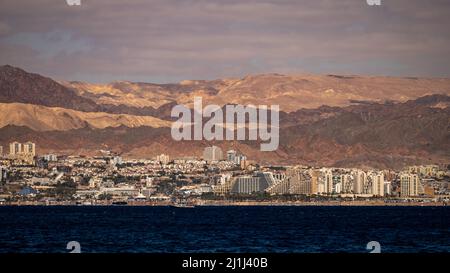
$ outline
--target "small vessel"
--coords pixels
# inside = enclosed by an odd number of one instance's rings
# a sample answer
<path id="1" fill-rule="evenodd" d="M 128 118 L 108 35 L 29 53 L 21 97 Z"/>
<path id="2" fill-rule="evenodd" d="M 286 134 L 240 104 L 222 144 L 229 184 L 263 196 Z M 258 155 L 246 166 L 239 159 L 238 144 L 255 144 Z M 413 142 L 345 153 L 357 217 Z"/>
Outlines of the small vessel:
<path id="1" fill-rule="evenodd" d="M 176 200 L 173 200 L 171 206 L 179 208 L 193 208 L 195 207 L 193 202 L 186 199 L 180 199 Z"/>
<path id="2" fill-rule="evenodd" d="M 180 208 L 193 208 L 196 206 L 192 205 L 183 203 L 178 203 L 170 205 L 173 207 Z"/>
<path id="3" fill-rule="evenodd" d="M 146 201 L 147 199 L 147 197 L 141 193 L 139 193 L 135 198 L 134 196 L 134 200 L 139 201 Z"/>
<path id="4" fill-rule="evenodd" d="M 129 204 L 125 201 L 116 201 L 112 202 L 112 205 L 125 205 Z"/>

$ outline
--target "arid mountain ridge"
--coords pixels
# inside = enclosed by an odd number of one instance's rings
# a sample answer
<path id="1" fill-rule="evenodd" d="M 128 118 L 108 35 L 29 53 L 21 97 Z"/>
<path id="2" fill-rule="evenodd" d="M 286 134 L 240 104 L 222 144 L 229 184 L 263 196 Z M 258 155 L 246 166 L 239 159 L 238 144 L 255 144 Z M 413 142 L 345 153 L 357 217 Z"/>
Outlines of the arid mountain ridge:
<path id="1" fill-rule="evenodd" d="M 201 96 L 205 104 L 280 104 L 280 148 L 274 152 L 260 152 L 258 143 L 247 141 L 233 141 L 213 142 L 225 149 L 234 148 L 263 163 L 303 164 L 329 166 L 397 168 L 410 164 L 427 163 L 448 163 L 450 158 L 450 79 L 377 77 L 328 75 L 324 76 L 303 75 L 299 76 L 272 74 L 249 76 L 242 79 L 229 79 L 209 81 L 186 81 L 176 84 L 162 84 L 119 82 L 108 84 L 93 84 L 78 82 L 60 82 L 10 66 L 1 66 L 0 73 L 0 145 L 6 146 L 11 140 L 36 141 L 39 152 L 52 152 L 70 154 L 96 154 L 101 149 L 109 149 L 128 157 L 143 157 L 148 158 L 160 153 L 176 156 L 201 155 L 202 149 L 213 143 L 205 141 L 175 141 L 171 139 L 169 118 L 172 106 L 179 103 L 191 105 L 194 96 Z"/>
<path id="2" fill-rule="evenodd" d="M 107 84 L 93 84 L 81 82 L 57 82 L 49 78 L 37 74 L 29 73 L 21 69 L 7 65 L 0 67 L 0 102 L 16 102 L 71 109 L 88 112 L 101 112 L 140 115 L 156 115 L 163 110 L 170 110 L 174 104 L 192 104 L 194 96 L 201 96 L 206 104 L 216 104 L 220 105 L 229 104 L 279 104 L 281 111 L 290 112 L 303 108 L 313 109 L 323 105 L 340 107 L 350 105 L 352 101 L 367 101 L 376 102 L 395 101 L 402 102 L 428 95 L 439 94 L 450 95 L 450 79 L 441 78 L 385 77 L 322 75 L 288 75 L 272 74 L 252 75 L 239 79 L 222 79 L 209 81 L 197 80 L 188 80 L 175 84 L 136 83 L 123 81 L 119 81 Z"/>

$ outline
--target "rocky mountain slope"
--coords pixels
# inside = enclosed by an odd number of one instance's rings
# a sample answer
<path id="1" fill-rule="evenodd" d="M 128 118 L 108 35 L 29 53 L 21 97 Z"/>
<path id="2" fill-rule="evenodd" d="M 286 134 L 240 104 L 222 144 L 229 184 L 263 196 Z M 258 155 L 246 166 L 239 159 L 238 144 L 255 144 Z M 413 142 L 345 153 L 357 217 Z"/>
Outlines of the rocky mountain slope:
<path id="1" fill-rule="evenodd" d="M 37 143 L 38 153 L 51 152 L 73 154 L 96 154 L 101 149 L 109 149 L 128 157 L 149 158 L 162 152 L 173 156 L 200 156 L 204 147 L 215 144 L 225 149 L 233 148 L 260 162 L 278 164 L 302 164 L 324 166 L 399 168 L 405 165 L 423 163 L 449 163 L 450 156 L 450 79 L 399 78 L 325 75 L 327 76 L 290 76 L 271 74 L 246 77 L 242 79 L 230 79 L 210 81 L 186 81 L 176 84 L 162 84 L 117 82 L 103 85 L 75 82 L 60 82 L 8 66 L 2 66 L 0 70 L 0 145 L 7 147 L 8 142 L 32 140 Z M 170 132 L 170 112 L 173 106 L 179 103 L 190 104 L 194 96 L 203 96 L 204 104 L 215 103 L 221 105 L 229 103 L 248 104 L 280 104 L 280 145 L 278 151 L 262 153 L 258 142 L 246 141 L 173 141 Z"/>
<path id="2" fill-rule="evenodd" d="M 85 112 L 57 107 L 47 107 L 39 105 L 16 103 L 0 103 L 0 127 L 11 125 L 25 126 L 36 131 L 49 131 L 51 130 L 62 131 L 87 127 L 100 128 L 126 126 L 131 128 L 143 126 L 156 127 L 169 127 L 171 122 L 150 116 L 136 116 L 124 114 L 113 114 L 101 112 Z"/>
<path id="3" fill-rule="evenodd" d="M 205 104 L 241 104 L 245 105 L 250 104 L 279 104 L 282 111 L 291 112 L 303 108 L 316 108 L 324 105 L 341 107 L 350 105 L 352 101 L 362 101 L 383 102 L 389 100 L 402 102 L 424 96 L 435 94 L 445 94 L 450 95 L 450 79 L 404 78 L 384 77 L 322 75 L 291 75 L 265 74 L 245 77 L 241 79 L 229 79 L 209 81 L 183 81 L 178 84 L 157 84 L 122 82 L 100 85 L 80 83 L 65 83 L 66 87 L 73 89 L 82 97 L 91 99 L 100 104 L 123 105 L 137 107 L 150 107 L 157 108 L 169 103 L 174 102 L 191 105 L 195 96 L 201 96 Z"/>

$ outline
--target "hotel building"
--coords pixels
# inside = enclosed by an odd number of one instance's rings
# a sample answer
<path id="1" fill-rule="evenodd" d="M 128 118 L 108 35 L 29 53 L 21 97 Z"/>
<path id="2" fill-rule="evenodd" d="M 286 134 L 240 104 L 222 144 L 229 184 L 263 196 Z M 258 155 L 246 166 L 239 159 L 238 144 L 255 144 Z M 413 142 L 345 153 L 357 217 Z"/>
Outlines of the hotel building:
<path id="1" fill-rule="evenodd" d="M 419 194 L 419 178 L 417 174 L 407 174 L 405 173 L 400 175 L 400 195 L 403 197 L 409 197 L 418 196 Z"/>

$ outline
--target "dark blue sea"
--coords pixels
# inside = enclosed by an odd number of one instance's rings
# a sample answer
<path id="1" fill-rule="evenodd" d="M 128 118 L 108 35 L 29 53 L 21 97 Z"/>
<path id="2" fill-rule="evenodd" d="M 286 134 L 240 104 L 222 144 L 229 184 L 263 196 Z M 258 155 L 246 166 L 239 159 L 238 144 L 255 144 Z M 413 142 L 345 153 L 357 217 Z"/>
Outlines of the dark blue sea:
<path id="1" fill-rule="evenodd" d="M 382 252 L 450 252 L 450 207 L 304 207 L 282 206 L 230 207 L 207 207 L 185 208 L 163 207 L 99 206 L 75 206 L 71 207 L 55 206 L 32 206 L 12 207 L 0 206 L 0 252 L 14 253 L 19 252 L 70 252 L 66 248 L 68 241 L 80 242 L 81 252 L 143 252 L 147 253 L 200 252 L 275 252 L 280 253 L 321 252 L 369 252 L 366 248 L 368 242 L 375 241 L 380 243 Z"/>

